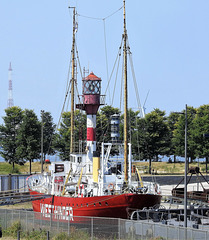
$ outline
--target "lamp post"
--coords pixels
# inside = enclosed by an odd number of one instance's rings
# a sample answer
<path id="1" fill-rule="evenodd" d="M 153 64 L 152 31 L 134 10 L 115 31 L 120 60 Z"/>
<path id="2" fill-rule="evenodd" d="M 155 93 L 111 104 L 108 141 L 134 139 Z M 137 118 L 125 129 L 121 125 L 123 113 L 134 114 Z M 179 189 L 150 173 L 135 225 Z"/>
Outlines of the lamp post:
<path id="1" fill-rule="evenodd" d="M 43 116 L 44 112 L 45 111 L 41 110 L 41 173 L 43 173 Z"/>
<path id="2" fill-rule="evenodd" d="M 185 169 L 184 184 L 185 185 L 184 190 L 184 227 L 187 227 L 187 168 L 188 170 L 187 163 L 187 105 L 186 103 L 185 112 Z"/>
<path id="3" fill-rule="evenodd" d="M 187 171 L 188 167 L 187 160 L 187 124 L 188 126 L 187 121 L 187 105 L 186 103 L 185 109 L 185 164 L 184 181 L 184 227 L 187 227 Z M 176 112 L 174 113 L 180 114 L 184 114 L 183 112 Z"/>

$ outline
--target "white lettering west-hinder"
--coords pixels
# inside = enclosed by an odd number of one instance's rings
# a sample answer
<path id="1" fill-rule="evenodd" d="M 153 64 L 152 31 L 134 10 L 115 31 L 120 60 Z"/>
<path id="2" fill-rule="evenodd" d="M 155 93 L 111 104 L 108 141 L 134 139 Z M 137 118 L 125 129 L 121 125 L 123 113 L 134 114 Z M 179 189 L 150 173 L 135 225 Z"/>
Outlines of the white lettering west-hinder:
<path id="1" fill-rule="evenodd" d="M 56 206 L 48 204 L 44 204 L 40 203 L 40 207 L 43 217 L 50 218 L 52 212 L 55 219 L 65 220 L 69 220 L 73 221 L 73 211 L 72 207 L 66 206 Z"/>

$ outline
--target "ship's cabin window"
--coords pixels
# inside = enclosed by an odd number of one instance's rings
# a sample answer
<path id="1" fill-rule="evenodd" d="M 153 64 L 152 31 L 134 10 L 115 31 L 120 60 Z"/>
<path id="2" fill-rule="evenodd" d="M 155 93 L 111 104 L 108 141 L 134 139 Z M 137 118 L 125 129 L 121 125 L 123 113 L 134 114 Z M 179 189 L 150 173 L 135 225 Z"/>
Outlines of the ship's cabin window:
<path id="1" fill-rule="evenodd" d="M 117 165 L 117 174 L 121 174 L 122 170 L 121 171 L 122 166 L 121 168 L 121 163 L 120 163 L 118 164 Z"/>
<path id="2" fill-rule="evenodd" d="M 64 164 L 55 164 L 55 173 L 62 172 L 64 172 Z"/>
<path id="3" fill-rule="evenodd" d="M 88 203 L 86 205 L 88 208 Z"/>
<path id="4" fill-rule="evenodd" d="M 70 160 L 71 162 L 75 162 L 75 156 L 70 156 Z"/>
<path id="5" fill-rule="evenodd" d="M 116 171 L 116 167 L 111 167 L 111 173 L 116 174 L 117 170 Z"/>
<path id="6" fill-rule="evenodd" d="M 83 162 L 82 161 L 82 157 L 77 157 L 78 164 L 79 163 Z"/>
<path id="7" fill-rule="evenodd" d="M 108 206 L 108 204 L 109 203 L 105 202 L 106 206 Z"/>

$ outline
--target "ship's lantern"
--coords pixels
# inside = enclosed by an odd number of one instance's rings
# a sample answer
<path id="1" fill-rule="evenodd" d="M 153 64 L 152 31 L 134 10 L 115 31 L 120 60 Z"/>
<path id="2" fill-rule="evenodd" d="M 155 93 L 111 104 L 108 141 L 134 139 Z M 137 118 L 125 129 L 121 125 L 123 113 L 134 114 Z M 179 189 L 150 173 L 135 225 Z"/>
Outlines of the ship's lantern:
<path id="1" fill-rule="evenodd" d="M 120 139 L 119 128 L 120 120 L 120 116 L 119 114 L 115 114 L 111 116 L 111 139 L 112 143 L 120 143 L 119 137 Z"/>
<path id="2" fill-rule="evenodd" d="M 99 78 L 95 75 L 94 74 L 92 71 L 87 77 L 83 79 L 83 95 L 100 95 L 101 89 L 101 78 Z"/>

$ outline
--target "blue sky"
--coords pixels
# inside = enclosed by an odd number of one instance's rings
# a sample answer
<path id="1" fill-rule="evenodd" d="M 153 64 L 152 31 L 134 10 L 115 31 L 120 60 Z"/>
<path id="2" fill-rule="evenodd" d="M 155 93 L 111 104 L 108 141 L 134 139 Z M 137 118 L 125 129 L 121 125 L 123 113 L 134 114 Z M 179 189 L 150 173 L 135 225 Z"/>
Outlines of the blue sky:
<path id="1" fill-rule="evenodd" d="M 126 7 L 128 36 L 132 54 L 141 103 L 143 104 L 149 91 L 149 94 L 145 105 L 147 114 L 155 108 L 164 109 L 168 115 L 171 111 L 180 111 L 184 109 L 185 105 L 197 107 L 204 104 L 208 104 L 209 74 L 209 1 L 205 0 L 171 0 L 151 0 L 147 1 L 137 0 L 126 0 Z M 14 104 L 23 108 L 33 109 L 39 116 L 42 109 L 51 112 L 56 124 L 59 117 L 64 98 L 70 59 L 72 40 L 72 10 L 67 9 L 69 5 L 76 6 L 78 14 L 96 18 L 104 18 L 116 11 L 124 4 L 122 0 L 107 1 L 89 0 L 64 0 L 60 1 L 50 0 L 34 1 L 18 0 L 0 0 L 0 78 L 1 82 L 0 95 L 0 116 L 4 116 L 4 110 L 7 106 L 8 92 L 8 71 L 10 60 L 12 64 L 13 72 L 12 76 Z M 94 72 L 97 76 L 102 78 L 102 90 L 106 90 L 107 80 L 107 70 L 105 58 L 104 20 L 95 20 L 78 16 L 77 44 L 81 66 Z M 108 63 L 108 71 L 110 75 L 120 44 L 123 31 L 123 11 L 121 10 L 105 20 L 106 40 Z M 132 78 L 129 78 L 129 107 L 136 109 L 137 107 Z M 118 84 L 115 95 L 114 107 L 119 107 L 120 88 Z M 113 81 L 107 97 L 107 103 L 110 104 L 109 99 L 114 84 Z M 77 81 L 81 82 L 80 73 Z"/>

